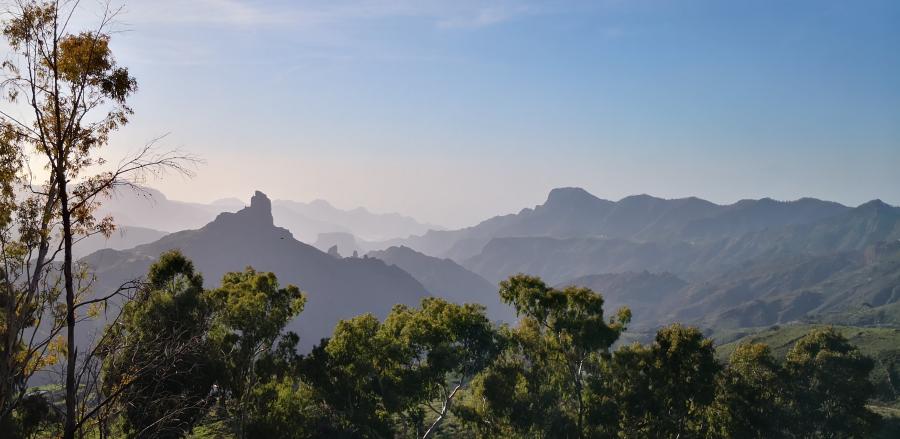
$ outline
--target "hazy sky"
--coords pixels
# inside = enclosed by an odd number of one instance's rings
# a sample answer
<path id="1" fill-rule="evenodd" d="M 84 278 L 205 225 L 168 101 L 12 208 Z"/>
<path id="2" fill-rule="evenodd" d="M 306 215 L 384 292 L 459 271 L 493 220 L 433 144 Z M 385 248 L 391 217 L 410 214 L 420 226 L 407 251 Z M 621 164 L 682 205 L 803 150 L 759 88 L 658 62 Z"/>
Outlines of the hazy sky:
<path id="1" fill-rule="evenodd" d="M 399 211 L 433 223 L 457 227 L 540 203 L 553 186 L 582 186 L 598 196 L 614 199 L 641 192 L 669 198 L 694 195 L 720 202 L 768 196 L 782 200 L 813 195 L 854 205 L 876 197 L 900 205 L 900 1 L 881 1 L 625 1 L 550 1 L 388 0 L 354 1 L 135 0 L 128 2 L 112 44 L 121 63 L 130 67 L 140 83 L 133 124 L 116 136 L 110 151 L 128 151 L 152 137 L 169 132 L 164 144 L 196 153 L 207 161 L 192 181 L 175 177 L 153 184 L 177 200 L 206 201 L 233 195 L 245 199 L 257 188 L 276 198 L 303 200 L 324 198 L 341 207 L 365 206 L 376 211 Z"/>

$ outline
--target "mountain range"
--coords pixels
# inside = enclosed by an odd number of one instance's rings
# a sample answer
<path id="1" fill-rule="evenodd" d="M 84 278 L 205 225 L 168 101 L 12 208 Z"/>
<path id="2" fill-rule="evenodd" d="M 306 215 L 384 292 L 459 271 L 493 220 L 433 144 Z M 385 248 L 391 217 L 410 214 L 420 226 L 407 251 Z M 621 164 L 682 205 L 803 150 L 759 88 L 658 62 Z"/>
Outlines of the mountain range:
<path id="1" fill-rule="evenodd" d="M 711 242 L 727 238 L 735 238 L 751 232 L 792 225 L 805 224 L 845 213 L 851 208 L 836 203 L 807 198 L 789 202 L 780 202 L 766 198 L 758 200 L 743 200 L 730 205 L 719 205 L 694 197 L 668 200 L 645 195 L 630 196 L 616 202 L 599 198 L 580 188 L 559 188 L 551 191 L 544 203 L 533 208 L 522 209 L 519 213 L 494 217 L 471 227 L 457 230 L 431 231 L 423 235 L 408 238 L 403 244 L 427 254 L 448 257 L 459 261 L 478 255 L 492 239 L 512 237 L 581 238 L 621 239 L 633 242 L 660 242 L 683 241 L 691 243 Z"/>
<path id="2" fill-rule="evenodd" d="M 374 237 L 377 231 L 413 230 L 417 226 L 397 215 L 377 216 L 362 210 L 340 211 L 323 202 L 303 203 L 271 201 L 258 192 L 249 206 L 231 214 L 242 205 L 240 200 L 222 200 L 203 206 L 174 202 L 164 206 L 168 216 L 177 216 L 178 208 L 188 211 L 184 218 L 198 220 L 207 209 L 227 210 L 200 228 L 168 234 L 153 242 L 125 249 L 98 251 L 84 259 L 96 267 L 99 278 L 116 281 L 143 274 L 154 258 L 165 249 L 180 248 L 195 261 L 212 287 L 224 271 L 239 270 L 248 265 L 276 273 L 284 283 L 294 283 L 311 294 L 308 310 L 297 324 L 308 344 L 329 333 L 337 319 L 371 311 L 381 316 L 395 303 L 413 304 L 426 295 L 441 296 L 457 302 L 478 302 L 485 305 L 492 319 L 513 322 L 515 315 L 497 296 L 497 282 L 519 272 L 540 276 L 552 285 L 582 285 L 603 293 L 609 310 L 625 305 L 633 309 L 633 330 L 650 329 L 676 320 L 720 332 L 801 321 L 889 323 L 900 320 L 900 209 L 877 200 L 855 207 L 809 198 L 783 202 L 766 198 L 719 205 L 695 197 L 669 200 L 639 194 L 616 201 L 602 200 L 579 188 L 553 189 L 543 204 L 513 214 L 494 217 L 466 229 L 428 231 L 422 234 L 377 241 L 362 238 L 363 231 Z M 336 230 L 317 234 L 314 241 L 297 235 L 286 224 L 313 229 L 312 221 L 332 225 Z"/>
<path id="3" fill-rule="evenodd" d="M 900 239 L 900 209 L 877 200 L 852 208 L 818 200 L 804 199 L 793 202 L 773 202 L 765 199 L 754 202 L 741 202 L 715 209 L 730 218 L 738 210 L 747 213 L 743 220 L 730 220 L 732 227 L 721 227 L 719 214 L 699 218 L 702 211 L 710 215 L 710 205 L 691 201 L 685 203 L 701 207 L 698 212 L 690 213 L 683 210 L 684 200 L 666 200 L 642 197 L 640 214 L 630 207 L 631 225 L 621 218 L 609 223 L 608 216 L 598 219 L 594 231 L 608 231 L 571 237 L 577 230 L 576 225 L 590 223 L 587 218 L 552 213 L 546 206 L 557 204 L 552 192 L 547 203 L 533 210 L 523 211 L 521 219 L 498 217 L 509 223 L 525 223 L 539 211 L 543 216 L 557 218 L 555 231 L 539 235 L 539 229 L 529 228 L 519 236 L 508 236 L 509 231 L 498 231 L 481 239 L 486 243 L 477 254 L 460 260 L 462 265 L 494 282 L 517 272 L 534 273 L 555 282 L 591 274 L 643 270 L 672 272 L 688 279 L 701 279 L 731 269 L 738 269 L 754 261 L 822 255 L 844 251 L 860 250 L 871 244 Z M 577 208 L 564 203 L 564 212 L 579 212 Z M 760 219 L 765 208 L 770 211 L 769 218 Z M 482 231 L 489 227 L 478 225 Z M 566 235 L 557 231 L 567 229 Z M 653 215 L 649 212 L 667 212 Z M 708 230 L 701 226 L 712 225 Z"/>

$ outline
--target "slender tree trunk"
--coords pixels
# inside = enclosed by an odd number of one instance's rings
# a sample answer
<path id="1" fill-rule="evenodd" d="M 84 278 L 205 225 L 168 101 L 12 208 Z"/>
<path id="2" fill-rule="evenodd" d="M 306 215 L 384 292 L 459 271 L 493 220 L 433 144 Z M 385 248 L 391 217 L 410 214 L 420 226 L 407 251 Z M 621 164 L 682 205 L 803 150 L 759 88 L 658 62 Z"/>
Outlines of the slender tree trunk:
<path id="1" fill-rule="evenodd" d="M 66 415 L 63 439 L 75 439 L 76 425 L 76 403 L 77 389 L 75 380 L 76 370 L 77 352 L 75 342 L 75 294 L 74 290 L 72 250 L 73 243 L 71 219 L 71 213 L 68 206 L 68 196 L 65 176 L 58 170 L 57 175 L 58 180 L 64 244 L 64 262 L 63 266 L 66 300 L 67 353 L 66 378 Z"/>
<path id="2" fill-rule="evenodd" d="M 0 386 L 0 420 L 5 419 L 10 413 L 12 405 L 10 402 L 15 384 L 13 374 L 14 353 L 16 338 L 18 332 L 17 321 L 14 314 L 15 294 L 9 282 L 5 279 L 5 284 L 6 305 L 6 331 L 4 341 L 4 357 L 0 366 L 0 376 L 4 380 Z"/>
<path id="3" fill-rule="evenodd" d="M 421 439 L 428 439 L 431 435 L 437 428 L 442 422 L 445 418 L 455 395 L 462 386 L 462 382 L 458 383 L 447 397 L 444 402 L 440 413 L 438 417 L 423 435 Z"/>
<path id="4" fill-rule="evenodd" d="M 584 360 L 583 357 L 575 369 L 574 374 L 575 387 L 577 399 L 577 422 L 578 438 L 581 439 L 585 437 L 583 422 L 584 405 L 583 394 L 583 382 L 581 377 Z"/>
<path id="5" fill-rule="evenodd" d="M 20 332 L 29 316 L 19 314 L 19 309 L 28 309 L 37 295 L 42 272 L 47 264 L 46 260 L 49 250 L 49 241 L 45 232 L 49 227 L 50 215 L 54 202 L 56 192 L 55 179 L 51 175 L 47 198 L 42 213 L 40 230 L 42 235 L 39 241 L 38 254 L 34 261 L 34 267 L 31 273 L 26 272 L 28 279 L 25 291 L 18 291 L 10 278 L 10 268 L 5 264 L 3 268 L 3 295 L 6 295 L 6 330 L 4 336 L 4 357 L 0 366 L 0 377 L 4 377 L 0 386 L 0 421 L 11 415 L 13 409 L 24 394 L 25 388 L 20 384 L 19 379 L 27 381 L 30 375 L 27 371 L 28 361 L 16 359 L 20 340 Z M 31 345 L 26 345 L 25 350 L 29 349 Z"/>

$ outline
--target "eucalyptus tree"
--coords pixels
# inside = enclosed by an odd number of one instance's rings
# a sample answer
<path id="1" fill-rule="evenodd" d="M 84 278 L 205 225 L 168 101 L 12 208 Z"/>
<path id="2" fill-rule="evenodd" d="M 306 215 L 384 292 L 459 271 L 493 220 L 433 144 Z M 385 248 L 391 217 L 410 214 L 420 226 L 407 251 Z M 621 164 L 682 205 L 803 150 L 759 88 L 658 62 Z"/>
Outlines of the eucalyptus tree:
<path id="1" fill-rule="evenodd" d="M 290 360 L 298 340 L 296 334 L 285 332 L 285 326 L 303 310 L 306 302 L 306 296 L 294 285 L 280 286 L 276 276 L 270 272 L 259 272 L 249 267 L 244 271 L 224 274 L 220 287 L 205 293 L 205 302 L 211 309 L 209 334 L 210 348 L 209 355 L 219 360 L 221 374 L 216 381 L 224 393 L 229 416 L 235 421 L 237 434 L 239 438 L 249 437 L 247 426 L 253 414 L 253 391 L 259 386 L 282 377 L 288 372 L 287 367 L 273 367 L 274 364 L 283 364 Z"/>
<path id="2" fill-rule="evenodd" d="M 725 368 L 720 374 L 713 409 L 709 411 L 713 437 L 769 438 L 786 437 L 791 424 L 796 424 L 791 419 L 788 409 L 790 400 L 789 383 L 784 367 L 772 354 L 768 346 L 760 343 L 741 344 L 732 352 Z"/>
<path id="3" fill-rule="evenodd" d="M 205 301 L 202 276 L 195 272 L 192 262 L 176 251 L 164 253 L 150 268 L 147 279 L 130 302 L 125 304 L 121 317 L 106 329 L 108 345 L 100 350 L 103 361 L 102 378 L 103 392 L 108 395 L 116 395 L 115 404 L 100 409 L 105 420 L 120 418 L 122 422 L 112 422 L 119 426 L 121 435 L 127 437 L 177 438 L 186 436 L 206 413 L 210 405 L 212 389 L 218 374 L 208 335 L 211 324 L 212 309 Z M 110 422 L 105 422 L 99 428 L 107 429 Z"/>
<path id="4" fill-rule="evenodd" d="M 432 413 L 433 419 L 427 428 L 417 427 L 416 436 L 424 438 L 434 436 L 445 420 L 450 416 L 452 406 L 458 394 L 467 386 L 474 376 L 490 364 L 497 355 L 499 345 L 496 331 L 487 317 L 484 306 L 471 304 L 457 305 L 438 298 L 425 298 L 418 310 L 400 306 L 396 307 L 386 320 L 383 328 L 386 333 L 398 340 L 407 352 L 407 367 L 413 369 L 415 378 L 424 392 L 418 403 Z M 438 400 L 439 407 L 431 403 Z"/>
<path id="5" fill-rule="evenodd" d="M 64 327 L 63 345 L 57 351 L 65 356 L 65 420 L 62 437 L 70 439 L 90 420 L 84 414 L 95 411 L 79 407 L 80 395 L 87 365 L 96 359 L 96 351 L 80 352 L 76 342 L 76 326 L 92 304 L 103 303 L 121 290 L 90 295 L 90 278 L 74 262 L 73 247 L 79 239 L 97 233 L 110 234 L 115 226 L 111 218 L 95 218 L 94 213 L 102 197 L 121 185 L 130 185 L 167 168 L 185 172 L 184 161 L 191 159 L 174 153 L 155 154 L 151 143 L 111 168 L 99 152 L 109 143 L 111 133 L 128 123 L 133 112 L 127 101 L 137 89 L 137 83 L 127 68 L 118 65 L 110 47 L 110 26 L 118 11 L 105 6 L 95 27 L 88 29 L 74 29 L 74 17 L 79 8 L 78 1 L 50 1 L 16 0 L 10 6 L 1 30 L 11 51 L 2 64 L 4 97 L 12 108 L 22 109 L 21 115 L 8 111 L 0 112 L 0 124 L 4 155 L 19 162 L 18 181 L 23 191 L 30 192 L 28 199 L 18 203 L 19 223 L 26 226 L 19 239 L 25 250 L 7 244 L 7 253 L 26 252 L 27 258 L 13 254 L 12 260 L 25 261 L 26 268 L 5 272 L 7 301 L 16 310 L 24 310 L 24 314 L 10 317 L 7 310 L 6 340 L 35 333 L 21 328 L 36 327 L 36 315 L 43 319 L 55 305 L 55 285 L 48 288 L 51 293 L 38 292 L 41 281 L 57 255 L 61 256 L 59 293 L 61 303 L 51 328 Z M 32 358 L 13 367 L 27 372 L 41 365 L 33 347 L 21 347 Z M 36 183 L 30 170 L 46 171 L 46 181 Z M 37 343 L 37 351 L 46 351 L 51 342 Z M 3 395 L 5 410 L 15 398 Z M 56 245 L 52 235 L 57 232 Z M 47 338 L 54 339 L 52 330 Z"/>
<path id="6" fill-rule="evenodd" d="M 453 412 L 453 403 L 475 375 L 492 362 L 498 350 L 496 330 L 486 316 L 484 307 L 477 305 L 457 305 L 438 298 L 425 298 L 419 307 L 396 305 L 383 322 L 370 314 L 339 322 L 332 336 L 315 349 L 306 359 L 300 376 L 309 387 L 314 401 L 336 415 L 330 421 L 334 437 L 435 437 Z"/>
<path id="7" fill-rule="evenodd" d="M 602 296 L 586 288 L 570 287 L 563 289 L 550 288 L 539 278 L 518 274 L 500 284 L 500 295 L 503 301 L 513 305 L 521 319 L 517 327 L 504 331 L 506 348 L 492 365 L 476 378 L 473 397 L 458 411 L 470 427 L 483 436 L 510 435 L 581 438 L 593 436 L 597 426 L 590 422 L 590 381 L 602 373 L 604 359 L 610 357 L 609 349 L 625 329 L 631 315 L 627 308 L 620 309 L 609 320 L 604 314 Z"/>
<path id="8" fill-rule="evenodd" d="M 868 377 L 874 367 L 874 361 L 863 354 L 844 337 L 831 327 L 813 331 L 799 340 L 787 354 L 785 365 L 790 383 L 791 396 L 790 400 L 791 410 L 790 415 L 795 421 L 792 427 L 796 437 L 847 438 L 869 437 L 878 424 L 879 418 L 865 406 L 876 390 Z"/>

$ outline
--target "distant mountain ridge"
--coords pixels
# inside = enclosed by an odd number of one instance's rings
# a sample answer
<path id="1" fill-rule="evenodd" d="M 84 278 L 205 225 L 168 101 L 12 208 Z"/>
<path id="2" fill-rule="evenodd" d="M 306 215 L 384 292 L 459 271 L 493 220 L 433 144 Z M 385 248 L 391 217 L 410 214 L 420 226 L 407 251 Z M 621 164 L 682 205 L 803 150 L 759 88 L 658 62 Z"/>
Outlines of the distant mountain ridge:
<path id="1" fill-rule="evenodd" d="M 411 235 L 420 234 L 440 227 L 433 225 L 420 223 L 412 217 L 401 215 L 397 213 L 374 213 L 363 207 L 358 207 L 348 210 L 338 209 L 325 200 L 318 199 L 307 203 L 288 200 L 274 200 L 273 205 L 291 210 L 310 219 L 337 226 L 339 229 L 325 231 L 332 232 L 348 232 L 364 240 L 375 241 L 397 238 L 404 238 Z"/>
<path id="2" fill-rule="evenodd" d="M 581 238 L 585 237 L 625 239 L 640 242 L 680 241 L 705 242 L 734 237 L 768 228 L 810 223 L 847 212 L 852 208 L 836 203 L 808 198 L 787 202 L 780 202 L 769 199 L 745 200 L 729 205 L 719 205 L 694 197 L 668 200 L 645 195 L 629 196 L 616 202 L 598 198 L 581 188 L 560 188 L 551 190 L 544 204 L 531 208 L 522 209 L 519 213 L 494 217 L 471 227 L 457 230 L 433 231 L 391 244 L 403 244 L 432 256 L 447 257 L 460 261 L 478 255 L 489 241 L 496 238 L 520 237 Z"/>
<path id="3" fill-rule="evenodd" d="M 273 204 L 273 215 L 275 223 L 290 230 L 295 237 L 303 242 L 312 243 L 323 233 L 345 233 L 354 235 L 363 240 L 382 240 L 403 238 L 440 227 L 421 223 L 410 217 L 394 213 L 373 213 L 362 207 L 346 210 L 338 209 L 322 199 L 306 203 L 288 200 L 276 200 Z M 208 204 L 177 201 L 170 199 L 160 191 L 150 188 L 124 189 L 103 202 L 98 212 L 99 216 L 112 216 L 116 224 L 124 227 L 149 229 L 169 233 L 199 228 L 213 220 L 220 212 L 234 212 L 246 207 L 246 202 L 236 198 L 219 199 Z M 151 242 L 152 238 L 136 243 L 141 236 L 151 236 L 146 234 L 135 234 L 134 245 Z M 88 249 L 96 251 L 98 243 Z M 107 248 L 122 248 L 115 245 Z"/>
<path id="4" fill-rule="evenodd" d="M 114 193 L 111 198 L 102 202 L 97 214 L 101 216 L 111 215 L 118 225 L 142 227 L 171 233 L 183 230 L 198 228 L 211 221 L 223 210 L 221 206 L 217 206 L 171 200 L 158 190 L 150 188 L 126 188 Z"/>
<path id="5" fill-rule="evenodd" d="M 597 274 L 648 270 L 654 272 L 670 271 L 680 273 L 688 272 L 698 251 L 696 246 L 684 242 L 666 243 L 640 243 L 623 239 L 592 238 L 510 237 L 492 239 L 478 255 L 462 261 L 461 265 L 492 282 L 497 282 L 517 273 L 525 273 L 538 276 L 553 284 L 580 277 Z"/>
<path id="6" fill-rule="evenodd" d="M 676 320 L 721 330 L 828 318 L 832 321 L 895 321 L 895 306 L 900 300 L 900 208 L 875 200 L 851 208 L 835 203 L 806 198 L 787 203 L 769 199 L 745 200 L 724 207 L 693 198 L 666 201 L 648 196 L 632 196 L 616 202 L 599 199 L 579 189 L 554 190 L 543 205 L 512 215 L 492 218 L 476 227 L 442 234 L 457 241 L 447 251 L 482 246 L 476 254 L 459 260 L 461 265 L 494 283 L 516 273 L 536 274 L 554 285 L 586 285 L 605 295 L 611 308 L 627 304 L 635 313 L 634 327 L 649 328 Z"/>
<path id="7" fill-rule="evenodd" d="M 429 292 L 435 295 L 457 303 L 478 303 L 486 306 L 488 316 L 493 320 L 500 320 L 510 323 L 515 320 L 515 313 L 509 305 L 501 303 L 498 292 L 499 288 L 496 284 L 492 284 L 480 276 L 468 270 L 449 259 L 442 259 L 431 257 L 415 251 L 407 247 L 391 247 L 385 250 L 369 252 L 367 256 L 382 260 L 389 264 L 397 266 L 406 271 L 423 284 Z"/>
<path id="8" fill-rule="evenodd" d="M 648 270 L 656 272 L 668 271 L 691 278 L 703 277 L 740 268 L 753 261 L 825 255 L 837 252 L 861 250 L 872 244 L 900 239 L 900 209 L 878 202 L 870 202 L 815 221 L 769 228 L 733 237 L 699 241 L 679 240 L 641 241 L 619 238 L 587 237 L 571 238 L 535 237 L 495 238 L 488 242 L 481 253 L 462 261 L 462 265 L 491 281 L 495 281 L 519 272 L 541 275 L 554 283 L 590 274 Z"/>

